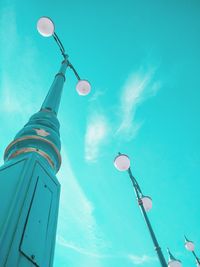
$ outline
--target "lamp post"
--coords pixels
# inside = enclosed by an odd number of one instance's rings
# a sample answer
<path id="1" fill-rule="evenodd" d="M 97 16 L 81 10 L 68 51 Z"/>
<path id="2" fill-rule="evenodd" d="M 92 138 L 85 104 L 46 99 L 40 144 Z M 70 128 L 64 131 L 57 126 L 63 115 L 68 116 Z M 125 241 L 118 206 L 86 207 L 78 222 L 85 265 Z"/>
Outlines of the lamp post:
<path id="1" fill-rule="evenodd" d="M 147 214 L 147 213 L 152 207 L 152 200 L 149 196 L 145 196 L 142 192 L 142 191 L 136 179 L 133 175 L 130 166 L 130 160 L 128 156 L 124 154 L 119 153 L 115 158 L 114 161 L 114 166 L 120 171 L 127 171 L 132 182 L 135 193 L 137 200 L 138 203 L 144 218 L 146 224 L 153 242 L 159 261 L 162 267 L 178 267 L 182 265 L 173 265 L 174 263 L 172 260 L 168 262 L 168 266 L 167 264 L 163 254 L 156 237 Z"/>
<path id="2" fill-rule="evenodd" d="M 78 81 L 76 88 L 77 92 L 81 95 L 86 95 L 90 92 L 91 88 L 91 87 L 90 83 L 86 80 L 82 80 L 73 65 L 69 62 L 68 57 L 68 56 L 62 43 L 55 31 L 55 26 L 53 22 L 50 18 L 46 17 L 42 17 L 38 20 L 37 25 L 37 29 L 40 34 L 45 37 L 49 37 L 53 36 L 54 39 L 59 48 L 62 55 L 64 59 L 65 62 L 66 60 L 67 67 L 71 68 L 73 71 Z"/>
<path id="3" fill-rule="evenodd" d="M 90 92 L 91 86 L 87 80 L 81 80 L 76 70 L 69 61 L 63 45 L 55 32 L 55 28 L 53 23 L 47 16 L 39 19 L 37 26 L 38 30 L 43 36 L 48 37 L 53 36 L 62 53 L 64 59 L 58 72 L 39 111 L 31 116 L 28 122 L 17 134 L 14 139 L 8 146 L 5 151 L 4 158 L 4 164 L 0 169 L 0 203 L 3 203 L 0 210 L 0 266 L 5 267 L 34 267 L 36 266 L 49 267 L 53 266 L 53 261 L 60 194 L 60 184 L 56 176 L 61 164 L 61 157 L 60 152 L 61 146 L 59 129 L 60 125 L 57 116 L 61 98 L 63 86 L 65 81 L 65 73 L 68 67 L 72 69 L 78 80 L 76 88 L 77 92 L 81 95 L 85 95 Z"/>
<path id="4" fill-rule="evenodd" d="M 197 256 L 194 250 L 195 250 L 195 246 L 193 242 L 189 240 L 185 237 L 185 248 L 189 251 L 191 251 L 196 260 L 197 266 L 198 267 L 200 267 L 200 260 Z"/>

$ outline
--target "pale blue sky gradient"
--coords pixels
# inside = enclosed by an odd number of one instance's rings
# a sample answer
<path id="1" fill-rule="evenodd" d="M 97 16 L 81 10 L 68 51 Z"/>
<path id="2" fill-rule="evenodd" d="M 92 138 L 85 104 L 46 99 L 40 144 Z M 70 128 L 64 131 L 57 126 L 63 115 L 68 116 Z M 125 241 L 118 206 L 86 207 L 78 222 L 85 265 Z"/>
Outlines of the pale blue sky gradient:
<path id="1" fill-rule="evenodd" d="M 54 267 L 131 267 L 136 266 L 155 267 L 159 266 L 153 246 L 141 214 L 136 203 L 132 186 L 127 174 L 118 172 L 113 165 L 113 159 L 119 151 L 126 153 L 131 157 L 133 172 L 145 193 L 153 198 L 153 208 L 149 215 L 161 246 L 167 258 L 166 247 L 170 247 L 174 255 L 183 262 L 183 267 L 196 266 L 193 257 L 184 247 L 184 234 L 196 243 L 196 253 L 200 256 L 200 202 L 199 198 L 200 182 L 200 126 L 199 122 L 200 112 L 200 48 L 200 0 L 164 0 L 72 1 L 48 1 L 2 0 L 0 4 L 0 99 L 1 143 L 0 152 L 2 156 L 5 148 L 34 112 L 39 109 L 62 59 L 52 38 L 41 38 L 36 29 L 37 19 L 44 15 L 51 17 L 56 25 L 56 31 L 65 46 L 71 61 L 77 69 L 81 77 L 90 80 L 92 87 L 92 93 L 86 97 L 79 97 L 75 90 L 76 78 L 68 71 L 59 114 L 61 129 L 63 164 L 58 176 L 62 187 Z"/>

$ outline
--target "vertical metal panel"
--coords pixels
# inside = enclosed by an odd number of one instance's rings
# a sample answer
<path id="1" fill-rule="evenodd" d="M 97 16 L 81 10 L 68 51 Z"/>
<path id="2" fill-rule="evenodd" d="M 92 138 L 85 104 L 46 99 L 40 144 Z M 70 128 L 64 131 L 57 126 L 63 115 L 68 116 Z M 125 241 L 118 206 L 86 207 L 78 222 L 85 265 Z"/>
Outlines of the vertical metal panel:
<path id="1" fill-rule="evenodd" d="M 0 199 L 1 206 L 0 211 L 0 266 L 5 266 L 5 264 L 13 238 L 21 210 L 21 206 L 23 202 L 23 196 L 26 189 L 26 184 L 24 179 L 24 174 L 27 170 L 28 160 L 24 158 L 17 161 L 12 161 L 8 164 L 3 165 L 0 169 L 0 186 L 1 190 Z"/>
<path id="2" fill-rule="evenodd" d="M 10 213 L 12 213 L 12 208 L 15 203 L 16 199 L 16 195 L 18 194 L 18 188 L 22 179 L 22 173 L 24 169 L 25 161 L 23 160 L 11 165 L 12 166 L 5 167 L 0 169 L 0 186 L 1 190 L 0 199 L 0 203 L 2 204 L 0 210 L 0 239 L 4 225 L 8 218 Z"/>
<path id="3" fill-rule="evenodd" d="M 28 258 L 39 266 L 42 266 L 43 258 L 45 249 L 45 245 L 47 237 L 49 224 L 49 217 L 51 208 L 52 198 L 52 193 L 50 189 L 39 176 L 37 182 L 35 189 L 31 205 L 27 219 L 24 233 L 21 245 L 21 250 Z"/>
<path id="4" fill-rule="evenodd" d="M 0 231 L 0 267 L 32 267 L 36 266 L 43 267 L 52 267 L 53 263 L 54 249 L 56 233 L 57 220 L 60 189 L 60 185 L 53 172 L 49 170 L 49 166 L 37 155 L 31 154 L 1 168 L 0 169 L 0 186 L 2 185 L 5 190 L 7 185 L 9 188 L 9 193 L 2 190 L 2 195 L 0 195 L 1 203 L 5 203 L 6 209 L 2 208 L 0 212 L 1 216 L 1 220 L 5 221 L 2 233 Z M 8 194 L 6 198 L 6 193 Z"/>
<path id="5" fill-rule="evenodd" d="M 32 193 L 32 197 L 27 216 L 21 241 L 20 250 L 23 254 L 26 257 L 36 266 L 42 266 L 40 267 L 50 266 L 51 259 L 53 258 L 52 251 L 52 246 L 55 241 L 55 237 L 56 221 L 55 219 L 57 211 L 58 200 L 58 190 L 59 192 L 58 184 L 54 183 L 51 177 L 38 163 L 34 170 L 33 176 L 36 176 L 35 183 L 34 191 Z"/>

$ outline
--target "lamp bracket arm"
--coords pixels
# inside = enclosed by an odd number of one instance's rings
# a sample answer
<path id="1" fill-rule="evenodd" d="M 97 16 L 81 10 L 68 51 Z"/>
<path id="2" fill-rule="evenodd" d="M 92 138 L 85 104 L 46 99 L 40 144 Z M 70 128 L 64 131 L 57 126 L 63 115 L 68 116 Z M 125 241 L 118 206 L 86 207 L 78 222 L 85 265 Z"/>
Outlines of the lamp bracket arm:
<path id="1" fill-rule="evenodd" d="M 137 181 L 133 175 L 131 175 L 132 182 L 133 180 L 134 182 L 134 183 L 137 189 L 141 195 L 142 197 L 143 195 L 143 194 L 139 185 Z"/>
<path id="2" fill-rule="evenodd" d="M 80 77 L 78 73 L 72 64 L 69 62 L 68 66 L 71 68 L 75 75 L 78 81 L 79 79 L 80 81 Z"/>
<path id="3" fill-rule="evenodd" d="M 68 58 L 68 55 L 65 53 L 65 49 L 61 41 L 55 32 L 54 31 L 53 37 L 59 48 L 63 57 L 64 57 L 64 59 Z"/>

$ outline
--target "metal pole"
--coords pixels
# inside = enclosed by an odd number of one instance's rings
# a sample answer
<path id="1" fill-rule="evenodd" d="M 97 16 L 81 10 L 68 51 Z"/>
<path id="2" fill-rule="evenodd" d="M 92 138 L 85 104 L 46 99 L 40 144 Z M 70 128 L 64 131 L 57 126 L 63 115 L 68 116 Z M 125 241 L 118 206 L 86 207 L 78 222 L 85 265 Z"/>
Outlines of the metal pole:
<path id="1" fill-rule="evenodd" d="M 200 259 L 199 259 L 194 251 L 192 251 L 193 254 L 198 264 L 200 264 Z"/>
<path id="2" fill-rule="evenodd" d="M 167 267 L 167 264 L 161 249 L 157 240 L 154 232 L 149 219 L 143 205 L 140 194 L 142 194 L 142 193 L 137 181 L 132 174 L 130 167 L 128 170 L 129 176 L 132 182 L 137 199 L 141 210 L 145 220 L 147 226 L 151 237 L 156 251 L 157 253 L 158 258 L 162 267 Z"/>

